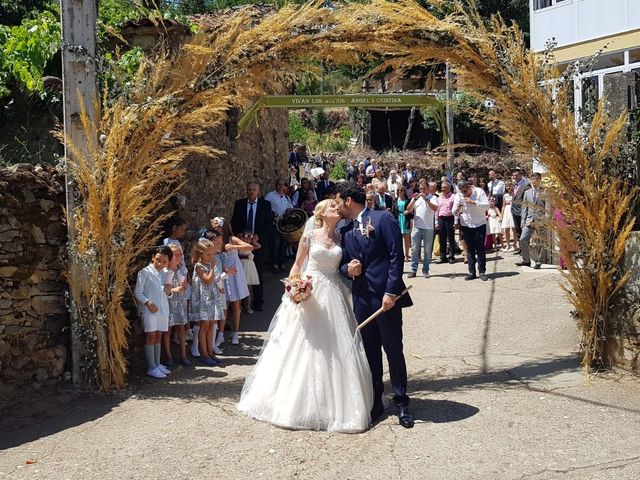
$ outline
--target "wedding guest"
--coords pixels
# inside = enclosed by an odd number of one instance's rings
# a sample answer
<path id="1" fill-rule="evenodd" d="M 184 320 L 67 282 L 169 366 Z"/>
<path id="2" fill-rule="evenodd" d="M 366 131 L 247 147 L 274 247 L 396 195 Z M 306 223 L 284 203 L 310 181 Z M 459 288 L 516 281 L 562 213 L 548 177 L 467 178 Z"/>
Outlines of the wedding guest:
<path id="1" fill-rule="evenodd" d="M 329 174 L 325 171 L 320 177 L 317 183 L 316 188 L 316 194 L 318 201 L 324 200 L 327 193 L 330 189 L 331 191 L 335 190 L 335 184 L 329 178 Z"/>
<path id="2" fill-rule="evenodd" d="M 168 331 L 163 333 L 163 337 L 167 361 L 166 365 L 170 367 L 174 365 L 171 352 L 170 340 L 172 333 L 176 333 L 178 338 L 181 357 L 180 363 L 184 366 L 191 366 L 192 364 L 187 357 L 186 350 L 186 327 L 188 327 L 188 317 L 187 302 L 184 296 L 188 283 L 187 281 L 188 271 L 181 266 L 184 261 L 184 257 L 182 248 L 174 244 L 169 245 L 173 255 L 169 263 L 164 281 L 170 292 L 169 299 L 169 308 Z"/>
<path id="3" fill-rule="evenodd" d="M 362 161 L 358 163 L 356 174 L 356 180 L 361 175 L 364 179 L 365 177 L 365 182 L 364 182 L 366 185 L 366 168 L 367 166 L 364 161 Z"/>
<path id="4" fill-rule="evenodd" d="M 367 184 L 372 182 L 376 175 L 376 172 L 378 168 L 376 159 L 371 158 L 370 160 L 370 164 L 367 166 L 365 174 L 366 178 L 366 182 Z"/>
<path id="5" fill-rule="evenodd" d="M 405 257 L 404 260 L 406 262 L 410 261 L 411 246 L 410 231 L 410 223 L 405 212 L 409 202 L 406 192 L 405 186 L 400 186 L 397 191 L 396 210 L 401 233 L 403 238 L 404 252 Z"/>
<path id="6" fill-rule="evenodd" d="M 513 185 L 510 181 L 505 183 L 505 193 L 503 197 L 503 206 L 501 227 L 503 232 L 504 244 L 503 251 L 513 251 L 518 249 L 518 240 L 513 217 L 511 211 L 512 201 Z M 513 246 L 511 244 L 513 239 Z"/>
<path id="7" fill-rule="evenodd" d="M 441 181 L 441 194 L 438 198 L 438 209 L 436 213 L 437 228 L 439 237 L 440 247 L 440 256 L 439 263 L 443 263 L 448 260 L 450 264 L 455 263 L 455 251 L 456 247 L 455 238 L 455 217 L 453 213 L 453 204 L 455 197 L 452 191 L 452 185 L 447 181 Z"/>
<path id="8" fill-rule="evenodd" d="M 377 205 L 376 204 L 375 193 L 372 191 L 366 191 L 365 203 L 367 207 L 368 208 L 372 210 L 376 210 Z"/>
<path id="9" fill-rule="evenodd" d="M 349 159 L 347 164 L 346 171 L 346 180 L 349 181 L 355 181 L 357 176 L 357 168 L 355 164 L 355 160 L 351 159 Z"/>
<path id="10" fill-rule="evenodd" d="M 496 207 L 502 211 L 503 211 L 503 199 L 505 192 L 505 182 L 499 178 L 495 171 L 493 169 L 488 172 L 488 175 L 490 180 L 487 185 L 488 189 L 488 194 L 489 198 L 495 198 L 496 202 Z"/>
<path id="11" fill-rule="evenodd" d="M 249 314 L 253 314 L 254 312 L 252 308 L 253 302 L 253 289 L 260 284 L 260 281 L 254 259 L 254 254 L 251 252 L 239 252 L 240 261 L 245 275 L 249 293 L 245 307 L 246 312 Z M 243 241 L 253 246 L 255 252 L 255 249 L 260 249 L 261 245 L 257 241 L 257 236 L 247 232 L 245 232 L 240 237 Z"/>
<path id="12" fill-rule="evenodd" d="M 307 214 L 309 218 L 313 216 L 313 213 L 318 202 L 315 198 L 315 194 L 313 190 L 307 190 L 305 199 L 300 206 Z"/>
<path id="13" fill-rule="evenodd" d="M 517 235 L 516 238 L 519 239 L 522 234 L 522 205 L 525 192 L 532 187 L 529 182 L 523 175 L 521 168 L 517 168 L 512 171 L 513 193 L 513 197 L 511 205 L 511 212 L 514 222 Z M 516 249 L 513 254 L 519 254 L 521 253 L 520 249 Z"/>
<path id="14" fill-rule="evenodd" d="M 271 260 L 274 272 L 278 272 L 282 270 L 286 270 L 285 264 L 286 258 L 286 249 L 287 243 L 284 237 L 276 228 L 276 222 L 286 212 L 293 208 L 291 201 L 286 195 L 286 182 L 280 179 L 276 181 L 276 187 L 274 191 L 270 192 L 265 196 L 265 200 L 270 202 L 272 211 L 273 221 L 270 240 L 271 240 Z"/>
<path id="15" fill-rule="evenodd" d="M 166 245 L 155 249 L 151 258 L 151 263 L 138 272 L 136 284 L 134 291 L 134 296 L 140 308 L 145 332 L 145 355 L 147 362 L 147 375 L 153 378 L 162 379 L 172 372 L 161 364 L 161 341 L 163 332 L 168 332 L 169 314 L 169 304 L 162 272 L 168 266 L 173 254 L 171 248 Z"/>
<path id="16" fill-rule="evenodd" d="M 408 275 L 409 279 L 415 277 L 418 269 L 419 255 L 423 245 L 424 247 L 422 258 L 422 271 L 424 278 L 429 278 L 430 263 L 433 246 L 435 219 L 435 212 L 438 207 L 435 196 L 429 192 L 429 186 L 427 180 L 421 179 L 419 183 L 419 193 L 415 193 L 407 207 L 406 212 L 414 214 L 413 225 L 411 232 L 412 254 L 411 271 Z"/>
<path id="17" fill-rule="evenodd" d="M 393 211 L 394 204 L 392 196 L 386 192 L 386 187 L 385 183 L 378 183 L 375 189 L 377 195 L 376 198 L 376 203 L 377 209 L 381 210 Z"/>
<path id="18" fill-rule="evenodd" d="M 411 199 L 415 193 L 419 191 L 415 178 L 411 178 L 408 183 L 408 186 L 405 186 L 407 195 Z"/>
<path id="19" fill-rule="evenodd" d="M 199 351 L 196 355 L 204 365 L 215 366 L 221 363 L 215 356 L 213 351 L 214 341 L 214 322 L 224 319 L 224 311 L 220 305 L 220 295 L 218 283 L 227 276 L 224 272 L 221 276 L 216 277 L 216 262 L 214 258 L 217 252 L 216 247 L 211 241 L 201 237 L 193 248 L 191 258 L 194 268 L 192 284 L 192 309 L 193 319 L 199 323 L 198 340 L 197 344 Z M 192 354 L 195 353 L 192 344 Z"/>
<path id="20" fill-rule="evenodd" d="M 477 264 L 480 280 L 485 281 L 489 280 L 486 274 L 486 256 L 484 248 L 484 244 L 486 233 L 486 211 L 489 206 L 489 202 L 485 193 L 481 188 L 475 186 L 464 180 L 458 183 L 458 188 L 459 192 L 454 199 L 453 210 L 459 217 L 460 221 L 460 227 L 467 250 L 467 257 L 469 274 L 465 276 L 465 280 L 471 280 L 477 278 L 476 273 L 476 264 Z"/>
<path id="21" fill-rule="evenodd" d="M 298 145 L 295 145 L 289 155 L 289 167 L 296 169 L 295 170 L 295 178 L 300 181 L 300 170 L 299 170 L 301 163 L 299 156 L 299 152 L 300 148 Z"/>
<path id="22" fill-rule="evenodd" d="M 356 178 L 356 183 L 359 187 L 364 188 L 366 184 L 366 180 L 364 175 L 359 174 Z"/>
<path id="23" fill-rule="evenodd" d="M 371 182 L 372 185 L 376 188 L 380 185 L 385 185 L 386 188 L 386 181 L 383 176 L 383 172 L 381 168 L 379 168 L 375 171 L 375 175 Z"/>
<path id="24" fill-rule="evenodd" d="M 233 320 L 231 342 L 234 346 L 239 344 L 240 319 L 241 315 L 241 301 L 249 296 L 248 286 L 244 272 L 239 257 L 240 252 L 251 252 L 254 248 L 254 246 L 242 240 L 234 235 L 230 225 L 223 217 L 215 217 L 212 221 L 212 228 L 222 235 L 226 257 L 224 260 L 224 268 L 227 273 L 234 271 L 234 274 L 227 276 L 224 282 L 224 287 L 226 299 L 230 306 Z M 225 325 L 221 325 L 219 333 L 223 335 Z M 225 341 L 222 335 L 221 341 Z"/>
<path id="25" fill-rule="evenodd" d="M 524 194 L 522 206 L 522 234 L 520 237 L 520 242 L 522 254 L 522 261 L 515 264 L 519 266 L 531 266 L 532 256 L 535 263 L 533 268 L 540 269 L 542 264 L 546 261 L 545 235 L 550 208 L 550 203 L 546 191 L 541 185 L 542 178 L 540 173 L 533 173 L 531 179 L 531 188 L 527 190 Z M 532 240 L 534 244 L 532 249 L 531 246 Z"/>
<path id="26" fill-rule="evenodd" d="M 300 183 L 298 179 L 298 170 L 294 167 L 290 167 L 289 174 L 289 187 L 294 189 L 294 192 L 300 185 Z"/>
<path id="27" fill-rule="evenodd" d="M 404 170 L 402 171 L 401 180 L 405 187 L 405 188 L 409 187 L 411 180 L 417 181 L 417 173 L 410 163 L 407 163 Z M 412 195 L 408 191 L 408 195 Z"/>
<path id="28" fill-rule="evenodd" d="M 266 258 L 267 246 L 271 240 L 270 236 L 272 225 L 271 203 L 266 200 L 259 198 L 260 190 L 258 183 L 254 181 L 247 182 L 246 190 L 247 196 L 235 202 L 231 223 L 233 231 L 253 233 L 256 242 L 260 242 L 261 248 L 253 249 L 254 261 L 258 273 L 259 285 L 255 285 L 253 291 L 253 303 L 252 308 L 257 311 L 263 311 L 263 279 L 264 265 Z"/>
<path id="29" fill-rule="evenodd" d="M 487 234 L 488 242 L 491 246 L 490 248 L 496 248 L 501 245 L 502 239 L 501 233 L 502 233 L 501 225 L 502 219 L 502 215 L 500 210 L 497 206 L 495 197 L 491 197 L 489 200 L 489 208 L 487 211 L 487 222 L 488 230 Z"/>
<path id="30" fill-rule="evenodd" d="M 398 198 L 398 190 L 403 184 L 401 178 L 397 175 L 397 171 L 393 168 L 389 173 L 389 177 L 387 181 L 387 192 L 392 196 L 394 200 Z"/>
<path id="31" fill-rule="evenodd" d="M 181 241 L 184 237 L 186 232 L 186 222 L 181 218 L 177 216 L 173 216 L 168 220 L 166 228 L 168 235 L 163 241 L 163 244 L 167 246 L 175 245 L 184 251 Z M 191 287 L 185 259 L 183 254 L 181 260 L 181 275 L 185 276 L 187 280 L 186 288 L 182 294 L 187 305 L 186 307 L 188 312 L 191 295 Z M 188 323 L 185 327 L 187 341 L 192 341 L 193 337 L 193 332 Z M 173 341 L 179 344 L 180 341 L 176 334 Z"/>

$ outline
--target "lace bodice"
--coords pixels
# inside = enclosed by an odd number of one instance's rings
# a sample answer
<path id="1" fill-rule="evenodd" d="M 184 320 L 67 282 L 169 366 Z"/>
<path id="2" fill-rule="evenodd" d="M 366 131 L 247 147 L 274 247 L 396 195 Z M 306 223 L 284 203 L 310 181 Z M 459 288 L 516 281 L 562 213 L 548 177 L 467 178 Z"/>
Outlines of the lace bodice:
<path id="1" fill-rule="evenodd" d="M 301 241 L 309 246 L 308 261 L 306 272 L 312 273 L 314 272 L 321 273 L 325 275 L 338 274 L 339 263 L 342 257 L 342 250 L 338 242 L 329 248 L 320 241 L 313 232 L 305 233 Z"/>

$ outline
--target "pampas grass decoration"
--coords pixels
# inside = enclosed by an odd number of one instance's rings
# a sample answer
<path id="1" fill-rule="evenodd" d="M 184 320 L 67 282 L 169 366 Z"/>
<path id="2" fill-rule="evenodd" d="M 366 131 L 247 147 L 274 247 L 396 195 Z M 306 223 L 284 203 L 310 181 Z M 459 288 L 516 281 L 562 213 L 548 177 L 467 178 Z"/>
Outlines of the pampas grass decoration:
<path id="1" fill-rule="evenodd" d="M 558 85 L 555 100 L 541 84 L 553 81 L 558 73 L 526 49 L 522 31 L 494 17 L 487 25 L 472 2 L 455 2 L 454 15 L 441 20 L 413 1 L 374 0 L 367 3 L 349 3 L 330 10 L 315 2 L 298 8 L 288 5 L 257 21 L 249 6 L 226 17 L 223 28 L 212 30 L 203 27 L 194 38 L 171 53 L 164 53 L 141 67 L 131 92 L 106 105 L 94 126 L 83 114 L 84 128 L 89 139 L 102 132 L 105 141 L 88 152 L 73 151 L 78 162 L 74 172 L 82 202 L 76 213 L 79 236 L 71 248 L 86 270 L 86 282 L 72 286 L 82 292 L 77 318 L 95 340 L 92 348 L 101 353 L 91 369 L 97 385 L 103 390 L 125 387 L 127 367 L 122 351 L 126 348 L 130 322 L 121 306 L 134 260 L 158 242 L 157 230 L 164 218 L 159 213 L 171 195 L 180 189 L 183 159 L 194 154 L 214 158 L 221 153 L 207 145 L 205 132 L 225 121 L 229 107 L 245 109 L 260 95 L 288 93 L 311 63 L 361 65 L 372 60 L 384 59 L 377 72 L 391 67 L 399 74 L 412 67 L 447 61 L 454 67 L 461 83 L 498 105 L 480 118 L 519 153 L 530 156 L 534 146 L 540 150 L 540 158 L 562 188 L 563 196 L 555 195 L 556 202 L 571 222 L 560 237 L 578 244 L 576 256 L 568 259 L 567 292 L 583 333 L 585 349 L 584 362 L 586 369 L 601 358 L 611 302 L 626 280 L 619 267 L 632 223 L 629 211 L 633 192 L 621 181 L 606 176 L 602 160 L 615 153 L 626 119 L 617 119 L 603 131 L 606 121 L 602 103 L 588 135 L 580 135 L 566 100 L 566 86 Z"/>

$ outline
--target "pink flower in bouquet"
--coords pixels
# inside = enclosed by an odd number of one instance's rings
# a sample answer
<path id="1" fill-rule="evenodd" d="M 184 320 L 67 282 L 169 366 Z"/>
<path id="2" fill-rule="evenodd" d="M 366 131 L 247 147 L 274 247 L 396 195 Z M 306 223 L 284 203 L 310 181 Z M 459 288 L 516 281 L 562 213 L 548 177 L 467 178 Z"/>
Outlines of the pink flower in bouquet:
<path id="1" fill-rule="evenodd" d="M 304 279 L 299 275 L 294 275 L 281 281 L 285 284 L 285 294 L 292 302 L 299 303 L 307 299 L 311 296 L 312 284 L 312 277 L 308 275 Z"/>

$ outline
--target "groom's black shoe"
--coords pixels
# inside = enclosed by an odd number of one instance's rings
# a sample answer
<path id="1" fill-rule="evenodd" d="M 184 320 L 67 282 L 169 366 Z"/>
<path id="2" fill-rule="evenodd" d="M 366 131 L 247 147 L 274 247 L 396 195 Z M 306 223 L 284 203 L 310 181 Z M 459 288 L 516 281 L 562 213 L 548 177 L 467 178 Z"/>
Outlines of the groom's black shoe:
<path id="1" fill-rule="evenodd" d="M 383 405 L 382 406 L 382 403 L 377 404 L 376 402 L 373 407 L 371 413 L 371 420 L 372 424 L 376 422 L 381 419 L 385 412 Z"/>
<path id="2" fill-rule="evenodd" d="M 401 405 L 396 407 L 396 412 L 399 419 L 399 424 L 405 428 L 412 428 L 415 424 L 413 416 L 409 413 L 408 406 L 404 405 Z"/>

